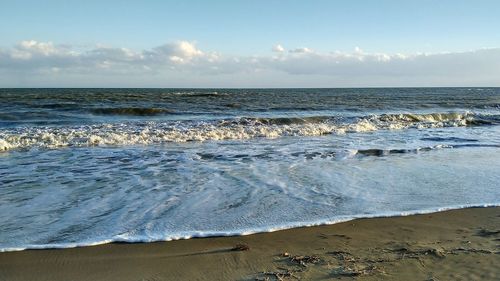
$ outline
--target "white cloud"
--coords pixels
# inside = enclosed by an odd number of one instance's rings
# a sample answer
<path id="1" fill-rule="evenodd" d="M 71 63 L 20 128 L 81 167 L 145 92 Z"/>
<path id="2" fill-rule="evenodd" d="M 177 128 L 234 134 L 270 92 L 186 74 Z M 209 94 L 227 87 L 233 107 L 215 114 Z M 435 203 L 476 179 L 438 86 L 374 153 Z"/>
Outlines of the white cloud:
<path id="1" fill-rule="evenodd" d="M 314 52 L 310 49 L 306 47 L 301 47 L 303 48 L 298 48 L 290 50 L 289 52 L 292 53 L 312 53 Z"/>
<path id="2" fill-rule="evenodd" d="M 204 53 L 195 47 L 194 43 L 184 41 L 178 41 L 180 42 L 170 43 L 155 48 L 151 51 L 145 51 L 144 53 L 152 59 L 155 60 L 161 60 L 166 58 L 174 63 L 187 63 L 196 58 L 203 57 Z"/>
<path id="3" fill-rule="evenodd" d="M 58 51 L 54 46 L 52 42 L 39 42 L 32 40 L 28 40 L 30 41 L 21 41 L 15 49 L 17 52 L 34 53 L 35 53 L 46 56 L 58 53 L 59 49 Z"/>
<path id="4" fill-rule="evenodd" d="M 52 42 L 39 42 L 32 40 L 28 40 L 26 41 L 22 41 L 9 51 L 5 54 L 15 60 L 24 60 L 35 59 L 38 57 L 69 56 L 70 56 L 74 53 L 63 45 L 59 46 L 55 46 Z"/>
<path id="5" fill-rule="evenodd" d="M 0 49 L 0 87 L 4 86 L 140 86 L 189 87 L 193 86 L 276 87 L 291 87 L 302 86 L 307 87 L 372 86 L 464 86 L 483 85 L 500 86 L 500 48 L 484 49 L 463 52 L 426 54 L 406 54 L 368 53 L 356 47 L 352 52 L 318 52 L 305 47 L 285 51 L 281 45 L 274 46 L 273 51 L 281 53 L 277 55 L 245 56 L 230 56 L 214 52 L 202 51 L 193 42 L 181 41 L 166 44 L 147 50 L 136 50 L 99 46 L 85 49 L 30 40 L 21 42 L 13 47 Z"/>
<path id="6" fill-rule="evenodd" d="M 283 47 L 279 44 L 275 45 L 272 49 L 273 52 L 278 52 L 280 53 L 285 51 L 284 47 Z"/>

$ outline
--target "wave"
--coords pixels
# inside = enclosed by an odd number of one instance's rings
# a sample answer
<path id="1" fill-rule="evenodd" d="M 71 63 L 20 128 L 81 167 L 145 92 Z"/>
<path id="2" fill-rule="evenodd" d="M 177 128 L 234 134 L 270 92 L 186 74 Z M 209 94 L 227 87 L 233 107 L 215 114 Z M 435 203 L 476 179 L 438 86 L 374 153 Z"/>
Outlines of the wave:
<path id="1" fill-rule="evenodd" d="M 363 149 L 357 150 L 356 153 L 357 154 L 365 156 L 385 156 L 393 154 L 417 153 L 423 151 L 428 151 L 439 148 L 443 148 L 445 146 L 438 146 L 434 147 L 425 147 L 414 149 Z M 451 146 L 446 146 L 449 147 Z"/>
<path id="2" fill-rule="evenodd" d="M 456 205 L 438 208 L 431 208 L 427 209 L 398 212 L 385 212 L 373 214 L 345 215 L 330 219 L 318 220 L 310 222 L 299 222 L 263 227 L 243 229 L 232 231 L 215 231 L 211 232 L 197 231 L 174 233 L 168 235 L 155 233 L 148 235 L 120 235 L 110 238 L 98 237 L 92 240 L 72 243 L 58 243 L 48 244 L 26 245 L 15 247 L 10 247 L 0 248 L 0 252 L 8 252 L 21 251 L 31 249 L 59 249 L 92 246 L 114 243 L 141 243 L 162 242 L 191 239 L 196 238 L 219 237 L 242 236 L 250 235 L 260 233 L 268 233 L 295 228 L 320 226 L 325 225 L 331 225 L 350 221 L 358 219 L 364 219 L 398 217 L 427 214 L 455 210 L 470 208 L 484 208 L 499 207 L 500 203 L 487 203 L 483 204 L 472 204 Z"/>
<path id="3" fill-rule="evenodd" d="M 426 141 L 443 142 L 478 142 L 478 140 L 476 139 L 461 138 L 455 137 L 425 137 L 420 139 Z"/>
<path id="4" fill-rule="evenodd" d="M 220 93 L 216 91 L 212 91 L 214 92 L 177 92 L 172 94 L 176 96 L 189 97 L 220 97 L 229 96 L 229 94 L 225 93 Z"/>
<path id="5" fill-rule="evenodd" d="M 367 156 L 376 156 L 378 157 L 399 154 L 417 153 L 422 152 L 429 151 L 437 149 L 450 148 L 458 148 L 477 147 L 500 148 L 500 145 L 496 144 L 455 144 L 451 145 L 440 145 L 424 147 L 421 147 L 413 149 L 379 149 L 375 148 L 371 149 L 360 149 L 353 152 L 358 155 Z"/>
<path id="6" fill-rule="evenodd" d="M 290 155 L 294 157 L 302 157 L 308 160 L 319 158 L 342 159 L 360 156 L 365 157 L 372 157 L 370 156 L 381 157 L 402 154 L 414 154 L 441 149 L 465 148 L 472 147 L 500 148 L 500 144 L 447 144 L 443 145 L 428 146 L 406 149 L 407 148 L 395 149 L 389 149 L 373 148 L 342 150 L 328 151 L 316 152 L 295 152 Z M 205 155 L 201 158 L 220 159 L 227 160 L 227 158 L 223 158 L 222 155 Z"/>
<path id="7" fill-rule="evenodd" d="M 96 108 L 91 110 L 92 113 L 99 115 L 121 115 L 144 116 L 151 116 L 155 115 L 170 114 L 175 112 L 169 109 L 157 108 L 146 108 L 132 107 L 127 108 Z"/>
<path id="8" fill-rule="evenodd" d="M 382 130 L 395 130 L 469 126 L 476 126 L 500 124 L 500 115 L 483 115 L 467 112 L 462 113 L 404 114 L 392 114 L 374 115 L 348 119 L 331 116 L 261 118 L 248 117 L 210 121 L 143 122 L 138 122 L 103 124 L 67 127 L 39 127 L 7 129 L 0 131 L 0 151 L 18 148 L 44 147 L 51 148 L 68 146 L 125 145 L 143 145 L 157 143 L 220 140 L 237 140 L 257 138 L 276 138 L 290 136 L 317 136 L 331 134 L 341 134 Z M 143 113 L 143 110 L 120 109 L 128 112 Z M 116 108 L 110 111 L 115 112 Z"/>
<path id="9" fill-rule="evenodd" d="M 263 125 L 291 125 L 312 124 L 323 123 L 329 121 L 334 121 L 334 117 L 328 116 L 312 116 L 308 117 L 279 117 L 269 118 L 249 117 L 245 117 L 234 120 L 224 121 L 231 124 L 242 125 L 250 125 L 254 126 Z"/>

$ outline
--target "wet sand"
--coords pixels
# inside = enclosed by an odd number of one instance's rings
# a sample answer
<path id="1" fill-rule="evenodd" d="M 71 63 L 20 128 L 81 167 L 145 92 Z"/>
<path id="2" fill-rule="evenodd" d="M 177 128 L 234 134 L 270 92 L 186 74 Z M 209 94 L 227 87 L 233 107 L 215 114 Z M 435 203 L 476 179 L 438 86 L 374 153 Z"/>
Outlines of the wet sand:
<path id="1" fill-rule="evenodd" d="M 168 242 L 125 244 L 110 244 L 90 247 L 56 250 L 34 250 L 0 253 L 0 280 L 168 280 L 375 280 L 500 280 L 500 207 L 463 209 L 430 214 L 388 218 L 361 219 L 333 225 L 303 228 L 237 237 L 203 238 Z"/>

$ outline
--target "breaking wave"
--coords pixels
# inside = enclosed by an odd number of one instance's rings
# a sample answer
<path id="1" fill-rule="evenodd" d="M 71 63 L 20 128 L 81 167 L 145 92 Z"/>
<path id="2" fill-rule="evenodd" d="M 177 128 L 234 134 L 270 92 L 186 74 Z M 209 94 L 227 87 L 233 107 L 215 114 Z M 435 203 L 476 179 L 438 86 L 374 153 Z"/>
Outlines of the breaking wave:
<path id="1" fill-rule="evenodd" d="M 179 92 L 173 93 L 174 96 L 191 97 L 220 97 L 229 96 L 229 94 L 225 93 L 220 93 L 216 91 L 212 91 L 214 92 Z"/>
<path id="2" fill-rule="evenodd" d="M 491 125 L 500 124 L 500 115 L 484 115 L 467 112 L 461 113 L 403 114 L 391 114 L 373 115 L 348 119 L 331 116 L 296 117 L 288 118 L 239 118 L 209 121 L 142 122 L 136 122 L 57 127 L 30 127 L 0 130 L 0 151 L 18 148 L 45 147 L 50 148 L 70 146 L 126 145 L 197 141 L 218 140 L 233 140 L 257 138 L 276 138 L 288 136 L 317 136 L 331 134 L 341 134 L 382 130 L 395 130 L 469 126 Z M 158 111 L 150 109 L 146 110 L 134 108 L 125 108 L 118 111 L 124 114 L 128 113 L 141 114 L 153 114 Z M 119 109 L 113 108 L 110 112 L 115 113 Z"/>

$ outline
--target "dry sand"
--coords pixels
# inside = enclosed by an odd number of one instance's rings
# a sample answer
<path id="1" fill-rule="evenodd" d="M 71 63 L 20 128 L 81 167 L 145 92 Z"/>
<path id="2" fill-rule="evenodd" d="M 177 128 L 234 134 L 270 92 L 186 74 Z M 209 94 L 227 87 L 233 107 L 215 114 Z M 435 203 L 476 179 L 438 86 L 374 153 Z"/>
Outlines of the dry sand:
<path id="1" fill-rule="evenodd" d="M 391 218 L 361 219 L 335 225 L 303 228 L 238 237 L 203 238 L 168 242 L 129 244 L 115 244 L 60 250 L 33 250 L 16 252 L 0 253 L 0 280 L 196 280 L 327 280 L 334 279 L 349 280 L 353 279 L 366 280 L 500 280 L 500 208 L 474 208 L 430 214 Z M 233 249 L 238 244 L 244 244 L 237 249 Z"/>

